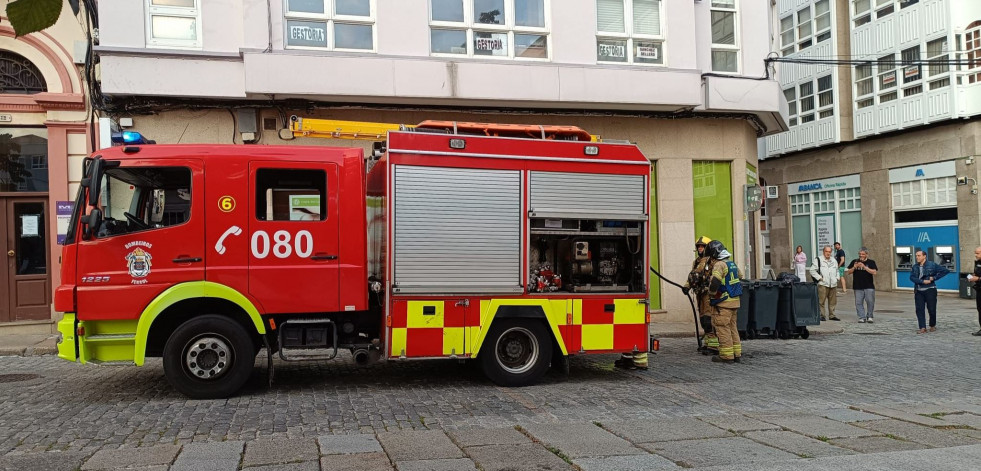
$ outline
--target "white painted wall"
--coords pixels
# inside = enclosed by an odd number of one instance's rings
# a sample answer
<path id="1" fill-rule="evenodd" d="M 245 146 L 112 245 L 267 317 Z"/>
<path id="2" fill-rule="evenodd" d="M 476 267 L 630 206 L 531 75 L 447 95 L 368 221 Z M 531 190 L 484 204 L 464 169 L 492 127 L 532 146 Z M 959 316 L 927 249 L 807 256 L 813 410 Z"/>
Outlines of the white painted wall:
<path id="1" fill-rule="evenodd" d="M 146 47 L 145 21 L 133 21 L 145 17 L 145 0 L 101 0 L 100 8 L 103 91 L 112 94 L 156 95 L 194 97 L 257 97 L 268 94 L 326 100 L 425 103 L 481 101 L 527 106 L 613 108 L 648 110 L 676 110 L 688 107 L 706 108 L 706 92 L 716 97 L 712 102 L 726 105 L 717 111 L 739 110 L 773 114 L 780 112 L 779 101 L 768 95 L 780 93 L 775 82 L 753 84 L 753 92 L 736 97 L 731 91 L 746 87 L 740 83 L 724 92 L 703 89 L 702 73 L 711 71 L 711 30 L 708 1 L 664 0 L 665 66 L 596 64 L 595 0 L 547 0 L 547 16 L 551 60 L 539 62 L 460 57 L 431 57 L 429 50 L 429 0 L 375 0 L 376 53 L 284 50 L 283 0 L 202 0 L 202 46 L 199 51 L 170 51 Z M 738 33 L 742 76 L 763 76 L 763 60 L 769 51 L 768 2 L 739 0 Z"/>

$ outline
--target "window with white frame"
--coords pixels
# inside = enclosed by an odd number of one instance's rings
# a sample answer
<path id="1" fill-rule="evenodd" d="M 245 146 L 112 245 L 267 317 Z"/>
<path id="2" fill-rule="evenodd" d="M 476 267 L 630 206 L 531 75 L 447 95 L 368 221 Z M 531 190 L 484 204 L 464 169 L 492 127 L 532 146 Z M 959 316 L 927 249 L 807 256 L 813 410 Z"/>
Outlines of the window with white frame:
<path id="1" fill-rule="evenodd" d="M 831 35 L 831 21 L 830 0 L 820 0 L 814 3 L 814 33 L 817 43 L 830 39 Z"/>
<path id="2" fill-rule="evenodd" d="M 835 211 L 836 200 L 835 199 L 835 190 L 827 190 L 829 191 L 815 192 L 813 195 L 813 211 L 817 213 L 824 212 L 831 212 Z"/>
<path id="3" fill-rule="evenodd" d="M 285 0 L 285 44 L 286 48 L 371 51 L 375 51 L 374 28 L 374 6 L 372 0 Z"/>
<path id="4" fill-rule="evenodd" d="M 897 87 L 897 82 L 895 66 L 895 56 L 892 54 L 878 58 L 877 62 L 879 85 L 879 91 Z"/>
<path id="5" fill-rule="evenodd" d="M 711 55 L 712 63 L 712 70 L 718 72 L 738 72 L 738 48 L 736 35 L 737 15 L 736 0 L 711 0 L 712 49 Z"/>
<path id="6" fill-rule="evenodd" d="M 933 77 L 949 73 L 948 41 L 946 37 L 943 37 L 927 42 L 926 49 L 927 60 L 929 61 L 928 76 Z"/>
<path id="7" fill-rule="evenodd" d="M 818 109 L 819 119 L 821 119 L 833 116 L 834 112 L 834 105 L 832 85 L 832 75 L 817 78 L 818 94 Z"/>
<path id="8" fill-rule="evenodd" d="M 201 27 L 200 0 L 146 0 L 146 21 L 147 47 L 169 47 L 198 49 L 202 47 L 201 38 Z"/>
<path id="9" fill-rule="evenodd" d="M 952 176 L 895 183 L 891 184 L 893 203 L 893 209 L 904 209 L 928 207 L 932 208 L 956 205 L 957 200 L 956 189 L 956 178 Z"/>
<path id="10" fill-rule="evenodd" d="M 843 211 L 854 210 L 861 210 L 861 195 L 860 188 L 850 188 L 848 189 L 838 190 L 838 200 L 839 210 Z"/>
<path id="11" fill-rule="evenodd" d="M 803 49 L 812 45 L 812 39 L 811 37 L 813 32 L 812 17 L 812 13 L 810 7 L 808 7 L 798 11 L 797 14 L 798 49 Z"/>
<path id="12" fill-rule="evenodd" d="M 795 34 L 794 30 L 795 24 L 793 15 L 789 15 L 781 19 L 780 23 L 781 33 L 781 54 L 786 57 L 795 51 Z"/>
<path id="13" fill-rule="evenodd" d="M 872 63 L 867 63 L 856 66 L 855 71 L 855 75 L 856 87 L 855 92 L 857 107 L 859 109 L 871 106 L 875 103 L 872 96 L 874 93 L 874 84 L 872 74 Z"/>
<path id="14" fill-rule="evenodd" d="M 871 0 L 853 0 L 852 3 L 853 18 L 854 26 L 856 27 L 872 22 L 871 13 Z"/>
<path id="15" fill-rule="evenodd" d="M 802 124 L 814 121 L 815 117 L 813 112 L 815 107 L 814 104 L 814 85 L 812 81 L 807 81 L 799 85 L 799 91 L 800 123 Z"/>
<path id="16" fill-rule="evenodd" d="M 796 97 L 796 87 L 791 87 L 783 91 L 788 104 L 789 126 L 796 126 L 798 123 L 798 113 Z"/>
<path id="17" fill-rule="evenodd" d="M 430 0 L 430 53 L 437 55 L 457 55 L 475 57 L 492 57 L 548 60 L 549 36 L 546 18 L 546 0 Z"/>
<path id="18" fill-rule="evenodd" d="M 903 83 L 906 84 L 920 80 L 922 77 L 920 65 L 915 63 L 920 61 L 920 50 L 919 45 L 905 49 L 901 51 L 901 59 L 904 63 L 903 70 Z"/>
<path id="19" fill-rule="evenodd" d="M 607 62 L 641 64 L 664 64 L 663 53 L 664 38 L 662 24 L 662 0 L 596 0 L 597 26 L 597 62 Z"/>
<path id="20" fill-rule="evenodd" d="M 895 11 L 895 7 L 894 0 L 876 0 L 876 19 L 882 18 L 891 14 Z"/>
<path id="21" fill-rule="evenodd" d="M 810 198 L 809 194 L 790 195 L 792 215 L 806 215 L 811 213 Z"/>

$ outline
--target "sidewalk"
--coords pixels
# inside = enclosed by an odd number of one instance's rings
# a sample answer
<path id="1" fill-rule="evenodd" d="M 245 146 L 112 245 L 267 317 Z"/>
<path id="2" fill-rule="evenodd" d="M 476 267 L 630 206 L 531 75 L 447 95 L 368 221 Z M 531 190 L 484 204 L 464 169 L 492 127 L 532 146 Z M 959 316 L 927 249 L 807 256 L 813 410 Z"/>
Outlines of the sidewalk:
<path id="1" fill-rule="evenodd" d="M 59 338 L 59 334 L 22 334 L 20 335 L 0 335 L 0 356 L 25 356 L 51 354 L 57 353 L 57 342 Z"/>

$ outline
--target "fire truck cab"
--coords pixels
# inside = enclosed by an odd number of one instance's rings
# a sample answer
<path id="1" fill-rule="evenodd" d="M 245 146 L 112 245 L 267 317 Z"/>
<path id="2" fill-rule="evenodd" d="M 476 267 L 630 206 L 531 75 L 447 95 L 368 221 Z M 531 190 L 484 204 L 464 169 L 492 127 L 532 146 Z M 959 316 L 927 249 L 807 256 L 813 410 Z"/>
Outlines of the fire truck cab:
<path id="1" fill-rule="evenodd" d="M 164 373 L 176 390 L 195 398 L 226 397 L 236 392 L 249 377 L 258 353 L 265 347 L 271 374 L 273 352 L 285 360 L 332 359 L 341 351 L 350 351 L 358 364 L 380 359 L 450 358 L 479 360 L 490 379 L 501 385 L 529 385 L 541 377 L 554 359 L 573 354 L 647 351 L 649 344 L 647 297 L 650 164 L 634 145 L 591 142 L 582 130 L 547 133 L 545 127 L 510 129 L 511 135 L 490 135 L 460 123 L 430 123 L 428 127 L 388 131 L 385 149 L 367 158 L 360 148 L 208 145 L 142 145 L 107 148 L 88 159 L 62 256 L 62 285 L 55 290 L 55 309 L 61 311 L 59 355 L 69 361 L 142 365 L 147 357 L 162 357 Z"/>

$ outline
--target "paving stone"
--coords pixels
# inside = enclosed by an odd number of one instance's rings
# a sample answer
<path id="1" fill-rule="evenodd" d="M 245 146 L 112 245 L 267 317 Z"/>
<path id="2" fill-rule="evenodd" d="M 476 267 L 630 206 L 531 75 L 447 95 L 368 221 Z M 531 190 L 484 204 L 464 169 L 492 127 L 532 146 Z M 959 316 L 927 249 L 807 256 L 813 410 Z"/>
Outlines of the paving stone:
<path id="1" fill-rule="evenodd" d="M 857 407 L 863 411 L 878 415 L 914 423 L 930 427 L 936 427 L 950 425 L 941 420 L 887 407 L 875 405 L 862 405 Z"/>
<path id="2" fill-rule="evenodd" d="M 686 467 L 693 467 L 723 465 L 751 462 L 765 462 L 769 463 L 774 461 L 798 459 L 797 456 L 778 449 L 762 445 L 746 438 L 738 437 L 717 438 L 649 443 L 639 445 L 647 450 L 667 458 Z"/>
<path id="3" fill-rule="evenodd" d="M 243 468 L 243 471 L 319 471 L 320 467 L 318 461 L 302 461 L 304 462 L 292 463 L 288 463 L 264 465 L 255 467 Z"/>
<path id="4" fill-rule="evenodd" d="M 244 441 L 231 440 L 233 441 L 213 442 L 200 442 L 190 443 L 183 446 L 177 460 L 185 458 L 206 459 L 231 459 L 240 460 L 245 445 Z"/>
<path id="5" fill-rule="evenodd" d="M 762 420 L 776 424 L 795 432 L 817 438 L 821 437 L 832 438 L 843 438 L 880 435 L 878 433 L 826 418 L 813 415 L 769 415 L 760 417 Z"/>
<path id="6" fill-rule="evenodd" d="M 447 431 L 447 434 L 460 446 L 465 448 L 474 446 L 493 445 L 524 444 L 532 442 L 527 436 L 512 427 L 503 427 L 501 428 L 477 429 L 468 429 Z"/>
<path id="7" fill-rule="evenodd" d="M 777 448 L 802 457 L 812 457 L 837 456 L 854 454 L 851 450 L 843 449 L 829 444 L 825 442 L 792 432 L 779 430 L 771 431 L 762 431 L 746 432 L 743 436 L 765 445 Z"/>
<path id="8" fill-rule="evenodd" d="M 960 447 L 941 449 L 910 450 L 823 458 L 764 464 L 728 465 L 727 466 L 700 468 L 699 471 L 838 471 L 842 470 L 859 471 L 901 470 L 906 471 L 935 471 L 939 469 L 959 470 L 964 469 L 976 469 L 978 461 L 981 460 L 981 446 L 975 447 Z"/>
<path id="9" fill-rule="evenodd" d="M 455 459 L 442 459 L 430 460 L 404 461 L 396 462 L 396 469 L 399 471 L 478 471 L 472 460 L 464 458 L 459 458 Z"/>
<path id="10" fill-rule="evenodd" d="M 742 415 L 726 415 L 722 416 L 718 416 L 698 417 L 698 419 L 709 423 L 724 430 L 731 431 L 738 433 L 750 431 L 767 430 L 780 430 L 779 426 L 767 423 Z"/>
<path id="11" fill-rule="evenodd" d="M 158 446 L 126 449 L 99 450 L 83 464 L 81 470 L 94 470 L 124 468 L 137 468 L 158 465 L 168 465 L 173 462 L 180 449 L 178 445 L 162 445 Z"/>
<path id="12" fill-rule="evenodd" d="M 318 441 L 320 448 L 320 454 L 325 455 L 361 453 L 383 452 L 383 449 L 374 435 L 364 434 L 355 434 L 351 435 L 328 435 L 319 437 Z"/>
<path id="13" fill-rule="evenodd" d="M 886 420 L 863 422 L 856 422 L 857 425 L 885 434 L 890 434 L 906 440 L 924 444 L 933 447 L 949 447 L 963 445 L 973 445 L 979 443 L 975 440 L 948 430 L 940 430 L 897 420 L 890 419 Z"/>
<path id="14" fill-rule="evenodd" d="M 658 470 L 678 470 L 682 469 L 673 462 L 660 456 L 654 455 L 632 455 L 628 456 L 618 456 L 599 458 L 583 458 L 572 461 L 583 471 L 635 471 Z"/>
<path id="15" fill-rule="evenodd" d="M 928 446 L 922 444 L 886 437 L 859 437 L 861 438 L 838 439 L 830 440 L 830 443 L 836 446 L 851 449 L 863 453 L 877 453 L 906 450 L 913 450 L 929 448 Z"/>
<path id="16" fill-rule="evenodd" d="M 977 415 L 969 413 L 963 414 L 952 414 L 941 417 L 943 421 L 971 427 L 975 429 L 981 430 L 981 415 Z"/>
<path id="17" fill-rule="evenodd" d="M 239 467 L 240 458 L 230 459 L 185 458 L 179 457 L 170 468 L 169 471 L 237 471 Z"/>
<path id="18" fill-rule="evenodd" d="M 524 427 L 531 435 L 546 445 L 557 449 L 570 458 L 596 457 L 620 455 L 643 454 L 643 450 L 636 448 L 629 442 L 593 424 L 532 424 Z"/>
<path id="19" fill-rule="evenodd" d="M 322 457 L 320 461 L 322 471 L 390 471 L 394 469 L 385 453 L 358 453 L 360 454 L 332 455 Z"/>
<path id="20" fill-rule="evenodd" d="M 78 469 L 83 461 L 88 455 L 87 453 L 75 452 L 46 452 L 43 453 L 8 456 L 0 456 L 0 470 L 9 471 L 43 470 L 48 471 L 74 471 Z"/>
<path id="21" fill-rule="evenodd" d="M 386 432 L 378 434 L 378 439 L 385 451 L 392 460 L 396 462 L 402 461 L 429 460 L 453 458 L 460 458 L 464 456 L 461 450 L 440 430 L 409 430 L 411 431 Z"/>
<path id="22" fill-rule="evenodd" d="M 694 418 L 682 418 L 680 419 L 630 421 L 607 424 L 607 428 L 616 434 L 634 443 L 706 438 L 723 437 L 733 435 L 721 428 Z"/>
<path id="23" fill-rule="evenodd" d="M 515 444 L 476 446 L 467 448 L 467 452 L 484 471 L 544 470 L 568 470 L 572 469 L 565 461 L 539 444 L 527 443 L 525 444 Z"/>
<path id="24" fill-rule="evenodd" d="M 261 439 L 247 442 L 241 467 L 251 467 L 264 465 L 292 463 L 317 460 L 319 456 L 316 443 L 313 439 Z"/>
<path id="25" fill-rule="evenodd" d="M 879 420 L 886 419 L 886 417 L 851 409 L 843 408 L 845 409 L 833 409 L 820 413 L 825 417 L 836 421 L 850 423 L 860 421 Z"/>

